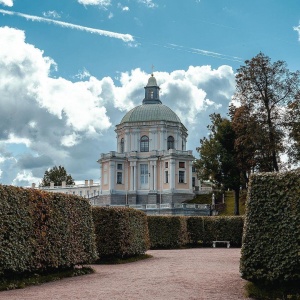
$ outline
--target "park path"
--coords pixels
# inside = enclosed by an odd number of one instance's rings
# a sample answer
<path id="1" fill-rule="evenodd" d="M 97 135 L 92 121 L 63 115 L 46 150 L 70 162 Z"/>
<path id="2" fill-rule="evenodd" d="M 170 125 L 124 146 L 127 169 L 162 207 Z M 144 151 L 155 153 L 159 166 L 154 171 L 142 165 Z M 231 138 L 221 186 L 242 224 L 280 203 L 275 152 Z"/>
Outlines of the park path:
<path id="1" fill-rule="evenodd" d="M 33 286 L 23 289 L 0 292 L 0 300 L 72 300 L 76 299 L 85 300 L 144 300 L 203 299 L 223 299 L 228 300 L 243 299 L 245 281 L 239 277 L 239 269 L 240 249 L 234 248 L 198 248 L 196 249 L 172 250 L 153 250 L 146 252 L 154 257 L 152 258 L 132 263 L 119 265 L 93 265 L 96 273 L 79 277 L 69 278 L 37 286 Z"/>

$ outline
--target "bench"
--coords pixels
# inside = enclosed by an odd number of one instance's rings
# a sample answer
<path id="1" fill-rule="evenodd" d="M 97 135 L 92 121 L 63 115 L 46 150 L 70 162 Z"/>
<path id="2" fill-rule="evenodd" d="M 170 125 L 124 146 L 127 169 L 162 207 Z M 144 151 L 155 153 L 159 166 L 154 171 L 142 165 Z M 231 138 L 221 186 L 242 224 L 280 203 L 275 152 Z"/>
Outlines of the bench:
<path id="1" fill-rule="evenodd" d="M 215 248 L 217 243 L 227 243 L 227 248 L 230 248 L 230 241 L 213 241 L 213 247 Z"/>

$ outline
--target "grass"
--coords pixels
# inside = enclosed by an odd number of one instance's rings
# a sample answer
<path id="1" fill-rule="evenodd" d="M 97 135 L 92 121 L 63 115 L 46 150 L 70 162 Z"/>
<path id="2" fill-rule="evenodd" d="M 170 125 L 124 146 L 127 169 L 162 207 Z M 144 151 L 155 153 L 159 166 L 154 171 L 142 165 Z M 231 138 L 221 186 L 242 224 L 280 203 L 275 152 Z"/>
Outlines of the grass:
<path id="1" fill-rule="evenodd" d="M 226 191 L 225 194 L 225 209 L 221 212 L 218 214 L 221 216 L 230 216 L 234 215 L 234 192 L 232 191 Z M 212 193 L 208 193 L 210 194 L 201 194 L 197 195 L 194 199 L 188 201 L 184 201 L 187 203 L 194 204 L 211 204 L 212 202 Z M 242 191 L 240 195 L 239 208 L 240 215 L 244 215 L 245 213 L 245 202 L 246 196 L 245 192 Z M 222 195 L 216 195 L 216 199 L 218 196 L 218 199 L 222 199 Z"/>
<path id="2" fill-rule="evenodd" d="M 282 300 L 299 300 L 300 298 L 300 289 L 299 284 L 294 284 L 286 286 L 282 286 L 278 285 L 274 286 L 267 286 L 255 284 L 251 282 L 248 282 L 245 287 L 247 297 L 251 297 L 252 299 L 263 300 L 271 300 L 275 299 Z"/>
<path id="3" fill-rule="evenodd" d="M 146 259 L 152 258 L 154 256 L 147 254 L 143 254 L 139 255 L 128 257 L 121 258 L 111 257 L 104 258 L 97 261 L 97 264 L 123 264 L 130 263 Z"/>
<path id="4" fill-rule="evenodd" d="M 7 290 L 24 288 L 28 286 L 34 285 L 38 285 L 43 283 L 50 282 L 58 280 L 65 278 L 79 276 L 93 273 L 95 271 L 90 267 L 85 267 L 76 267 L 68 269 L 51 271 L 46 272 L 42 273 L 37 273 L 31 274 L 33 273 L 23 274 L 11 274 L 8 276 L 0 277 L 0 291 Z"/>

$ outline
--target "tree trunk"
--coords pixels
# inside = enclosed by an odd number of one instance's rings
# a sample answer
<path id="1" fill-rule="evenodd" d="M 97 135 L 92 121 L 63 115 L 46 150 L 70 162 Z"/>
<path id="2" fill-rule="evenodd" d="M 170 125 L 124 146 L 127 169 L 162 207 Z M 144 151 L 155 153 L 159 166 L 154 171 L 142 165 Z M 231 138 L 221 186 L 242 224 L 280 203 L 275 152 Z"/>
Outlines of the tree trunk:
<path id="1" fill-rule="evenodd" d="M 240 189 L 238 188 L 237 187 L 234 191 L 235 204 L 234 205 L 234 215 L 239 215 L 239 199 Z"/>

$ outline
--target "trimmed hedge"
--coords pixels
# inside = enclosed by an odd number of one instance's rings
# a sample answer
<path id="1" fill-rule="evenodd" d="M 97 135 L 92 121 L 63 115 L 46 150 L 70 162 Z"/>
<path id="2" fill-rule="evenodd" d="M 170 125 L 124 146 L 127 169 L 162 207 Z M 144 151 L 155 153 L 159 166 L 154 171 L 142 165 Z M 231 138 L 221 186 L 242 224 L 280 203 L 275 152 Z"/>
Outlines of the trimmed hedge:
<path id="1" fill-rule="evenodd" d="M 148 216 L 148 223 L 149 233 L 150 237 L 151 249 L 164 248 L 168 249 L 173 248 L 179 248 L 187 244 L 189 239 L 188 238 L 187 225 L 186 221 L 186 217 L 178 216 Z"/>
<path id="2" fill-rule="evenodd" d="M 100 258 L 102 260 L 113 258 L 120 258 L 133 256 L 143 254 L 149 249 L 149 236 L 147 224 L 147 217 L 145 213 L 131 208 L 93 207 L 92 212 L 95 227 L 96 243 Z"/>
<path id="3" fill-rule="evenodd" d="M 40 190 L 26 189 L 10 186 L 0 185 L 0 277 L 6 274 L 43 271 L 48 269 L 67 268 L 80 264 L 90 263 L 95 260 L 97 256 L 96 252 L 94 230 L 92 221 L 91 208 L 87 200 L 80 197 L 55 193 L 48 193 Z"/>
<path id="4" fill-rule="evenodd" d="M 190 237 L 190 244 L 194 246 L 202 244 L 205 245 L 212 245 L 212 241 L 220 240 L 223 241 L 223 240 L 230 241 L 231 246 L 235 246 L 240 247 L 242 243 L 242 238 L 244 221 L 244 217 L 240 216 L 226 216 L 222 217 L 216 216 L 203 217 L 199 216 L 200 217 L 187 217 L 187 226 Z"/>
<path id="5" fill-rule="evenodd" d="M 283 173 L 265 173 L 254 175 L 250 178 L 250 181 L 246 205 L 246 215 L 243 239 L 242 254 L 240 265 L 240 270 L 243 278 L 252 282 L 269 285 L 296 283 L 300 281 L 300 247 L 300 170 Z"/>

